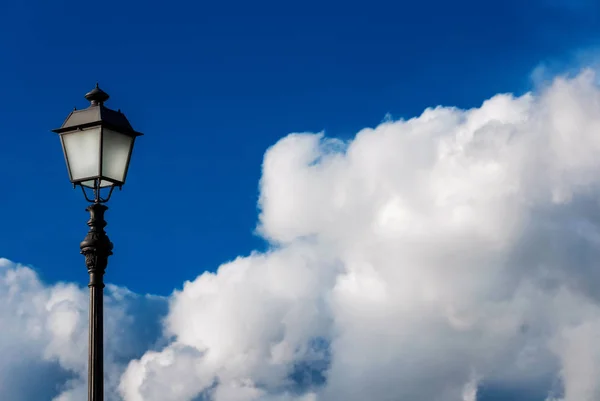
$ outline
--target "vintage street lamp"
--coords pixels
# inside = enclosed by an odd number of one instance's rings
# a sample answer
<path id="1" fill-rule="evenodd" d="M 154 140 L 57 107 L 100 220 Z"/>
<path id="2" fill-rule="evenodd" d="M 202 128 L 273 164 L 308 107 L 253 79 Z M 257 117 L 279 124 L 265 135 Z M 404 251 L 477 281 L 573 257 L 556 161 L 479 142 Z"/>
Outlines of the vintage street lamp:
<path id="1" fill-rule="evenodd" d="M 135 139 L 142 134 L 134 130 L 123 113 L 106 108 L 103 103 L 110 97 L 97 86 L 84 96 L 91 104 L 85 109 L 72 111 L 60 128 L 54 130 L 60 137 L 70 179 L 74 187 L 80 186 L 86 200 L 91 203 L 86 210 L 90 213 L 89 232 L 80 245 L 81 252 L 84 256 L 90 279 L 88 286 L 90 290 L 89 337 L 88 401 L 103 401 L 103 290 L 104 286 L 103 277 L 113 246 L 104 230 L 105 225 L 104 214 L 108 208 L 104 205 L 110 198 L 115 187 L 122 188 L 125 182 Z"/>

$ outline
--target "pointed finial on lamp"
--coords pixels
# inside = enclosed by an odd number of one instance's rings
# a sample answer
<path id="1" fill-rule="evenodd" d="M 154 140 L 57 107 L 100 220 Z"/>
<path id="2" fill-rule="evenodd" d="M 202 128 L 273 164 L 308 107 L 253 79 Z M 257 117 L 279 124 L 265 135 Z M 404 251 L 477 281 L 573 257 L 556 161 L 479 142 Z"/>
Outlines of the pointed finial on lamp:
<path id="1" fill-rule="evenodd" d="M 95 106 L 102 105 L 105 101 L 109 99 L 109 95 L 101 89 L 99 87 L 98 83 L 96 83 L 96 87 L 85 95 L 86 99 L 91 102 L 91 106 Z"/>

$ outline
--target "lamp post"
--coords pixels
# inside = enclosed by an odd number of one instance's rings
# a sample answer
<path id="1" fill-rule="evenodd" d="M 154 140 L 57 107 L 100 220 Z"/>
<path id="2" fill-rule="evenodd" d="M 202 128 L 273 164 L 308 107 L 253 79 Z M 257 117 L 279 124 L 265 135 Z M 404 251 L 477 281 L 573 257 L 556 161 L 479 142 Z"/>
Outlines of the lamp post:
<path id="1" fill-rule="evenodd" d="M 121 189 L 125 182 L 135 139 L 142 134 L 134 130 L 123 113 L 103 106 L 110 96 L 97 86 L 84 96 L 91 103 L 86 109 L 72 111 L 60 128 L 52 130 L 60 136 L 71 183 L 81 188 L 85 198 L 90 204 L 86 209 L 90 214 L 90 220 L 86 223 L 90 227 L 88 233 L 80 245 L 81 252 L 85 257 L 85 261 L 89 275 L 90 306 L 89 313 L 88 401 L 103 401 L 104 396 L 103 379 L 103 278 L 109 257 L 112 253 L 113 245 L 103 229 L 107 224 L 103 217 L 108 208 L 104 205 L 110 198 L 115 187 Z"/>

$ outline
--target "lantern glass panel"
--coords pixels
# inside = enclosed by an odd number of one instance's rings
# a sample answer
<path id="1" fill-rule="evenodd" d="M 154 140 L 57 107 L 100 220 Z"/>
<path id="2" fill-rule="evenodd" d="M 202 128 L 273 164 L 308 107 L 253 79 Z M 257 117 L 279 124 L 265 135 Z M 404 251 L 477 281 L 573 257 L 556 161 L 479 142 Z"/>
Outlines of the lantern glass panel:
<path id="1" fill-rule="evenodd" d="M 102 164 L 102 176 L 120 182 L 124 182 L 128 167 L 129 157 L 134 139 L 132 136 L 120 133 L 109 129 L 103 128 L 102 143 L 103 141 Z M 109 181 L 107 185 L 111 185 Z"/>
<path id="2" fill-rule="evenodd" d="M 94 183 L 96 181 L 92 180 L 88 180 L 80 183 L 82 186 L 90 188 L 95 188 Z M 101 180 L 100 185 L 101 188 L 108 187 L 114 185 L 114 183 L 106 180 Z"/>
<path id="3" fill-rule="evenodd" d="M 71 182 L 90 177 L 94 177 L 99 175 L 100 136 L 100 128 L 96 127 L 85 130 L 79 130 L 63 134 L 61 136 L 63 147 L 67 161 Z"/>

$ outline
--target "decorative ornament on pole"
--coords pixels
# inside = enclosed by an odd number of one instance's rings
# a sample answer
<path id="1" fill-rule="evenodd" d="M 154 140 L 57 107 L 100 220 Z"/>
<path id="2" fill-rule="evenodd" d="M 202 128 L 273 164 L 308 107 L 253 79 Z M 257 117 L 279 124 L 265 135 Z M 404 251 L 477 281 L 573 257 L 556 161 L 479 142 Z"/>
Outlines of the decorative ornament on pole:
<path id="1" fill-rule="evenodd" d="M 112 255 L 113 246 L 104 230 L 107 224 L 104 218 L 104 214 L 108 207 L 99 203 L 93 203 L 86 209 L 90 214 L 90 219 L 87 224 L 90 228 L 88 233 L 80 245 L 81 252 L 85 257 L 85 261 L 90 277 L 90 285 L 96 285 L 100 283 L 108 263 L 108 257 Z"/>

